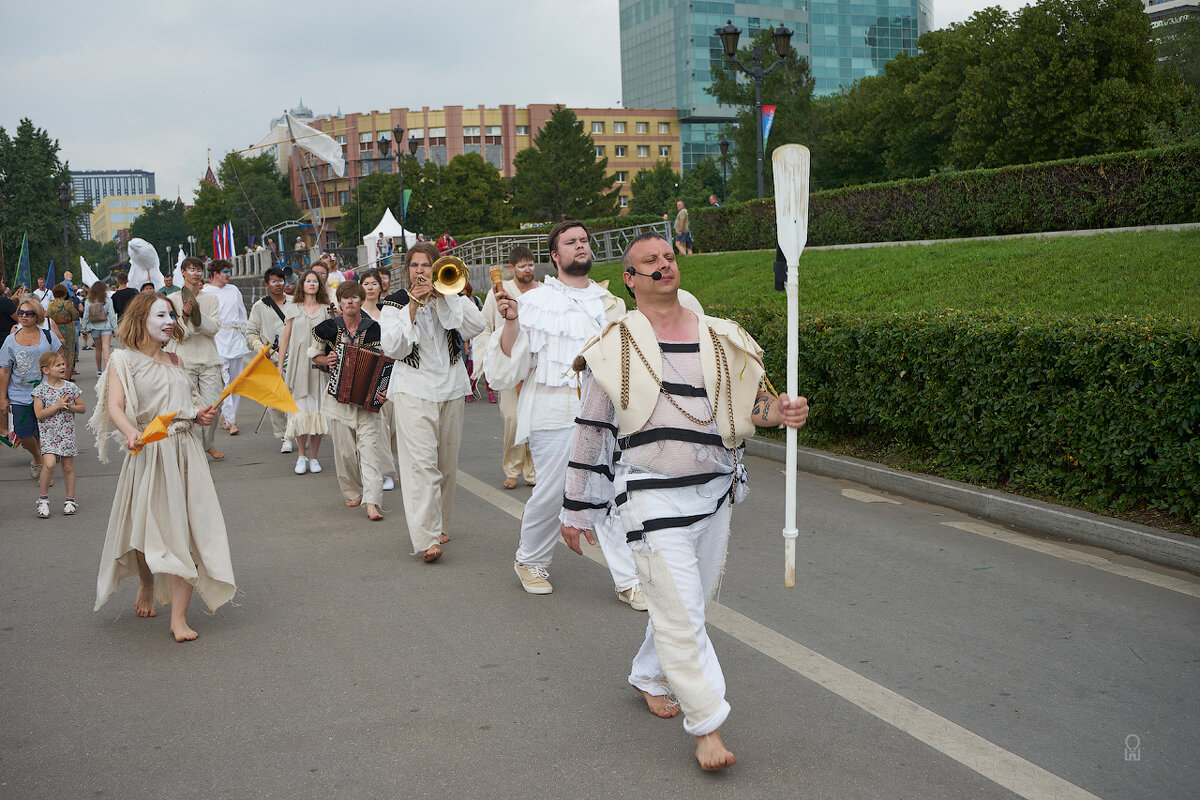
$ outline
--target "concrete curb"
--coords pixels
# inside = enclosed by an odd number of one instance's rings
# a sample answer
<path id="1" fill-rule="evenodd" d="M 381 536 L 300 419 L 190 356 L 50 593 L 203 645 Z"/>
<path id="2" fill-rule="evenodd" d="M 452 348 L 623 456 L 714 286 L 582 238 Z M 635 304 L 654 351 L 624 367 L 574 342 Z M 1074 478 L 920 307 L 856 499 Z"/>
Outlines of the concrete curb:
<path id="1" fill-rule="evenodd" d="M 893 492 L 919 501 L 941 505 L 988 520 L 1051 536 L 1096 546 L 1200 574 L 1200 540 L 1141 525 L 954 481 L 892 469 L 875 463 L 799 446 L 797 458 L 798 468 L 810 473 L 857 482 L 879 490 Z M 745 442 L 748 454 L 784 463 L 785 445 L 771 440 L 752 438 Z"/>

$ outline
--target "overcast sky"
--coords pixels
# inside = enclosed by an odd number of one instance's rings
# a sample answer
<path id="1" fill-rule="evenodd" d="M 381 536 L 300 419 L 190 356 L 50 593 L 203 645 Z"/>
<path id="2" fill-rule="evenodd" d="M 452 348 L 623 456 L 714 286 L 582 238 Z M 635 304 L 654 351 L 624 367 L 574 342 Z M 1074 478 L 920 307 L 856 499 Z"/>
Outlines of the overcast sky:
<path id="1" fill-rule="evenodd" d="M 0 0 L 0 28 L 5 32 L 0 80 L 0 124 L 12 134 L 21 118 L 28 117 L 60 142 L 60 155 L 75 169 L 143 169 L 155 172 L 158 195 L 172 200 L 178 191 L 187 203 L 205 169 L 206 149 L 211 149 L 214 167 L 228 150 L 246 147 L 267 135 L 269 120 L 302 101 L 317 114 L 451 105 L 561 103 L 570 107 L 614 107 L 621 101 L 618 0 L 443 0 L 439 2 L 338 0 L 149 0 L 71 0 L 23 2 Z M 965 19 L 981 7 L 998 4 L 1011 10 L 1026 4 L 1009 0 L 933 0 L 935 28 Z"/>

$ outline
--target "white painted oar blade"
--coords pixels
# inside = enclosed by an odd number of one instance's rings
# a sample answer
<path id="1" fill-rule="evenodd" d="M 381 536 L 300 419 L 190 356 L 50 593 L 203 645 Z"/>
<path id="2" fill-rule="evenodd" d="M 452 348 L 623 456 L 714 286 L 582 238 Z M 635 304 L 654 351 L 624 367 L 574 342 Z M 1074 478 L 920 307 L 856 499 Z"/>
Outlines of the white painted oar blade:
<path id="1" fill-rule="evenodd" d="M 777 227 L 777 240 L 789 265 L 797 265 L 807 239 L 810 154 L 808 148 L 798 144 L 787 144 L 779 147 L 774 151 L 772 159 Z"/>

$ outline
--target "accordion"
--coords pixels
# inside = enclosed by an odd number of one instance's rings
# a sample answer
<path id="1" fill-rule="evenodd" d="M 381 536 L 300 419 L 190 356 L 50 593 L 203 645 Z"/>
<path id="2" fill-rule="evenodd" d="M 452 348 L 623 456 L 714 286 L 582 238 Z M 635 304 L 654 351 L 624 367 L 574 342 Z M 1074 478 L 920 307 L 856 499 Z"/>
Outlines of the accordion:
<path id="1" fill-rule="evenodd" d="M 340 402 L 358 406 L 372 412 L 378 412 L 385 400 L 394 360 L 378 351 L 343 342 L 334 345 L 335 363 L 331 368 L 327 390 L 328 394 Z"/>

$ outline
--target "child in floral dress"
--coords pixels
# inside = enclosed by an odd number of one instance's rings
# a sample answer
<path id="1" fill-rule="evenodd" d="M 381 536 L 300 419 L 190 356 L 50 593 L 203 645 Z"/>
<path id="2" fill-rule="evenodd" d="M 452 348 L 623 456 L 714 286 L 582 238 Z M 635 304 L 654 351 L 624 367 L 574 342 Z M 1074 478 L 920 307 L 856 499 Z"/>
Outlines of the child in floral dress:
<path id="1" fill-rule="evenodd" d="M 73 383 L 66 380 L 67 364 L 62 352 L 42 353 L 39 360 L 43 380 L 32 390 L 34 413 L 38 421 L 43 467 L 40 477 L 40 495 L 36 505 L 37 516 L 44 519 L 50 516 L 48 494 L 57 460 L 61 458 L 66 494 L 63 512 L 67 516 L 76 513 L 74 457 L 79 453 L 76 444 L 74 414 L 84 413 L 86 409 L 81 390 Z"/>

